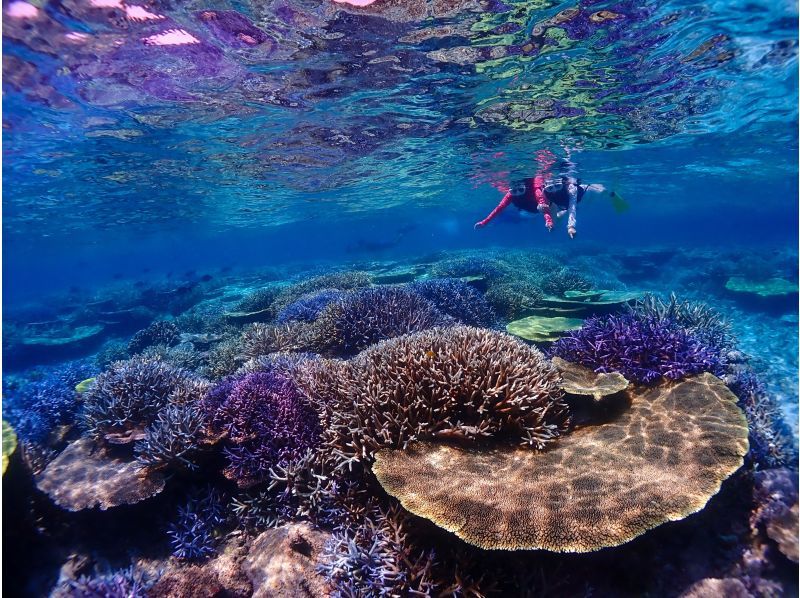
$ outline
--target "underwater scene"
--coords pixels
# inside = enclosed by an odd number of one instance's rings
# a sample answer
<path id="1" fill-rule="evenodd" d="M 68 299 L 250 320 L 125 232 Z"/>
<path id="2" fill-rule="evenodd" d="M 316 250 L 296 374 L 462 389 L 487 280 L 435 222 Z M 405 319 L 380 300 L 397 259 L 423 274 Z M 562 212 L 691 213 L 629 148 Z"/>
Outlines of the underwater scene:
<path id="1" fill-rule="evenodd" d="M 413 597 L 797 597 L 798 591 L 798 5 L 781 0 L 3 0 L 2 592 L 5 596 L 66 598 Z"/>

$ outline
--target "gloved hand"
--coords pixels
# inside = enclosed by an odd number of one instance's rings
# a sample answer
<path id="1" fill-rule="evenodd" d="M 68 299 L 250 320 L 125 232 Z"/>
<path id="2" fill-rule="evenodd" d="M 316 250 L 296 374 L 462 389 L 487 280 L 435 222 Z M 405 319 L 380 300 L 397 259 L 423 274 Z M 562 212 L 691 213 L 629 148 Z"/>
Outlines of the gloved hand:
<path id="1" fill-rule="evenodd" d="M 570 237 L 570 238 L 574 239 L 574 238 L 577 233 L 576 229 L 573 227 L 568 227 L 567 231 Z"/>
<path id="2" fill-rule="evenodd" d="M 476 230 L 485 226 L 485 223 L 481 221 L 474 223 L 474 230 Z"/>

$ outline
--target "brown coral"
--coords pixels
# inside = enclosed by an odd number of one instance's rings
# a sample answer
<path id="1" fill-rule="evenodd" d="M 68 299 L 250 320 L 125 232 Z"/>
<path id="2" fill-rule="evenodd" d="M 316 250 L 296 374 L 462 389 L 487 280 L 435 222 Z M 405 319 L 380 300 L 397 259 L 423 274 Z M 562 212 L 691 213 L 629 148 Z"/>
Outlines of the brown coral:
<path id="1" fill-rule="evenodd" d="M 538 350 L 502 333 L 473 327 L 459 326 L 450 328 L 437 328 L 384 341 L 364 351 L 348 362 L 330 360 L 310 361 L 298 371 L 299 384 L 317 406 L 325 429 L 324 439 L 337 455 L 348 461 L 369 461 L 373 452 L 384 447 L 400 448 L 416 440 L 435 437 L 473 440 L 503 435 L 515 437 L 517 442 L 540 449 L 558 437 L 568 426 L 568 410 L 558 386 L 559 375 Z"/>
<path id="2" fill-rule="evenodd" d="M 275 352 L 290 351 L 311 351 L 316 350 L 320 342 L 318 327 L 312 323 L 298 322 L 289 322 L 291 323 L 274 325 L 258 323 L 252 325 L 245 330 L 241 338 L 242 353 L 245 358 L 253 358 Z"/>
<path id="3" fill-rule="evenodd" d="M 72 512 L 99 506 L 101 510 L 121 505 L 136 503 L 155 495 L 163 490 L 165 481 L 162 475 L 148 470 L 135 460 L 126 460 L 112 455 L 104 449 L 98 448 L 91 439 L 83 438 L 71 444 L 57 457 L 52 461 L 36 479 L 37 487 L 61 507 Z"/>
<path id="4" fill-rule="evenodd" d="M 377 453 L 373 471 L 384 488 L 413 513 L 429 519 L 477 547 L 496 549 L 543 549 L 560 552 L 588 552 L 624 543 L 667 521 L 679 520 L 703 508 L 725 479 L 740 467 L 748 448 L 746 420 L 733 395 L 721 381 L 708 373 L 672 385 L 639 391 L 625 391 L 632 405 L 612 422 L 581 428 L 563 437 L 553 448 L 542 453 L 510 447 L 468 448 L 425 442 L 413 445 L 407 450 L 383 450 Z"/>

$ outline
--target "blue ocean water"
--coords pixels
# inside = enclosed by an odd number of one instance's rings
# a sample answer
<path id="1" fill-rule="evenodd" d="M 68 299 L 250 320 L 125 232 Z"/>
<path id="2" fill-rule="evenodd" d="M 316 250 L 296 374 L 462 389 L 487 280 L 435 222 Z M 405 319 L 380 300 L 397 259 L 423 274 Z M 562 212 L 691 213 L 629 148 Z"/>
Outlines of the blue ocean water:
<path id="1" fill-rule="evenodd" d="M 3 3 L 3 412 L 20 440 L 9 467 L 2 513 L 26 512 L 12 532 L 27 538 L 19 556 L 5 563 L 4 580 L 22 595 L 46 595 L 58 583 L 113 583 L 101 574 L 135 567 L 114 580 L 147 596 L 145 573 L 162 595 L 204 595 L 199 589 L 179 594 L 180 567 L 170 570 L 172 594 L 152 574 L 185 523 L 220 497 L 249 504 L 226 471 L 222 450 L 168 480 L 166 492 L 132 507 L 131 521 L 110 510 L 65 507 L 42 480 L 49 464 L 87 439 L 84 398 L 73 386 L 137 355 L 131 339 L 144 343 L 148 358 L 179 366 L 215 388 L 244 364 L 252 325 L 271 327 L 287 305 L 311 291 L 336 291 L 336 306 L 361 288 L 400 284 L 410 293 L 420 281 L 459 278 L 445 293 L 491 308 L 497 319 L 480 325 L 495 332 L 524 317 L 620 315 L 648 293 L 704 304 L 724 318 L 735 343 L 723 349 L 725 371 L 706 366 L 736 391 L 751 433 L 747 473 L 732 477 L 711 507 L 680 525 L 670 523 L 602 558 L 619 563 L 636 551 L 649 555 L 640 575 L 627 576 L 601 559 L 538 556 L 533 567 L 574 568 L 568 580 L 517 580 L 524 561 L 494 556 L 508 578 L 498 581 L 473 564 L 475 553 L 456 557 L 434 542 L 418 550 L 440 552 L 436 571 L 468 570 L 475 587 L 450 590 L 455 595 L 512 595 L 529 581 L 530 595 L 678 595 L 705 578 L 736 580 L 753 595 L 796 594 L 796 569 L 773 530 L 796 498 L 798 391 L 798 126 L 797 3 L 783 0 L 680 1 L 332 0 L 237 1 L 15 0 Z M 537 177 L 558 182 L 564 175 L 605 187 L 578 202 L 575 239 L 568 235 L 568 214 L 547 231 L 542 214 L 510 205 L 484 227 L 474 227 L 495 208 L 515 181 Z M 410 595 L 389 574 L 345 587 L 328 561 L 318 571 L 339 595 Z M 94 441 L 120 459 L 154 420 L 152 416 Z M 565 291 L 629 293 L 612 308 L 578 305 Z M 172 513 L 186 502 L 180 521 L 159 520 L 150 534 L 130 530 L 157 510 Z M 783 509 L 762 507 L 770 474 L 783 481 Z M 353 358 L 308 342 L 294 329 L 290 350 Z M 696 552 L 676 556 L 685 539 L 709 535 L 721 541 L 699 543 Z M 746 375 L 759 378 L 751 412 L 740 380 Z M 436 596 L 451 585 L 439 579 L 413 589 Z M 98 524 L 127 539 L 111 550 L 108 537 L 93 534 Z M 342 282 L 341 272 L 358 272 L 368 283 Z M 530 341 L 548 354 L 553 338 Z M 170 331 L 154 333 L 150 324 L 165 321 Z M 744 556 L 768 550 L 756 566 Z M 70 551 L 81 564 L 62 569 Z M 380 307 L 385 317 L 407 308 Z M 283 513 L 276 521 L 310 519 Z"/>

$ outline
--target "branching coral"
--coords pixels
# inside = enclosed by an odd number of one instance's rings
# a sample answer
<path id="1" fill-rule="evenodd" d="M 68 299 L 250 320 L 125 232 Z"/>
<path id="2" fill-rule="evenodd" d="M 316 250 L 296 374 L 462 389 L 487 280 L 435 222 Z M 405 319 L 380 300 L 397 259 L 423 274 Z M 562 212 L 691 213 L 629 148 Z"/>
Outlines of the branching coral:
<path id="1" fill-rule="evenodd" d="M 434 554 L 411 547 L 405 528 L 406 515 L 397 507 L 386 510 L 377 509 L 364 519 L 360 526 L 334 533 L 324 547 L 318 571 L 326 578 L 334 589 L 334 597 L 390 595 L 395 596 L 418 595 L 433 595 L 437 585 L 433 572 Z"/>
<path id="2" fill-rule="evenodd" d="M 179 342 L 179 332 L 178 328 L 173 322 L 167 321 L 157 321 L 135 334 L 130 341 L 127 348 L 129 354 L 133 355 L 141 352 L 148 347 L 156 345 L 164 345 L 168 347 L 175 345 Z"/>
<path id="3" fill-rule="evenodd" d="M 439 326 L 445 326 L 451 324 L 453 320 L 436 309 L 433 303 L 415 293 L 405 289 L 396 287 L 377 287 L 351 292 L 341 299 L 329 305 L 321 314 L 315 325 L 319 338 L 319 344 L 329 353 L 336 355 L 349 356 L 382 340 Z"/>
<path id="4" fill-rule="evenodd" d="M 321 289 L 321 290 L 303 295 L 280 311 L 275 319 L 279 323 L 286 323 L 292 321 L 300 321 L 307 322 L 314 321 L 328 304 L 342 297 L 343 292 L 335 289 Z"/>
<path id="5" fill-rule="evenodd" d="M 723 374 L 724 360 L 717 350 L 704 344 L 673 321 L 640 316 L 632 314 L 587 319 L 581 329 L 572 332 L 554 343 L 551 350 L 553 355 L 591 368 L 598 372 L 621 372 L 628 380 L 648 384 L 663 378 L 678 380 L 692 374 L 703 372 L 709 372 L 719 375 Z"/>
<path id="6" fill-rule="evenodd" d="M 642 317 L 663 321 L 671 320 L 683 328 L 707 346 L 712 347 L 723 354 L 735 349 L 736 343 L 730 323 L 719 313 L 704 303 L 689 301 L 679 301 L 673 292 L 666 301 L 654 294 L 648 294 L 629 308 L 632 312 Z"/>
<path id="7" fill-rule="evenodd" d="M 192 376 L 187 372 L 157 359 L 148 359 L 137 356 L 129 360 L 115 363 L 106 371 L 97 376 L 95 383 L 85 395 L 84 416 L 90 434 L 96 439 L 114 443 L 126 443 L 140 438 L 145 427 L 153 421 L 160 410 L 166 406 L 172 393 L 182 386 L 191 382 Z"/>
<path id="8" fill-rule="evenodd" d="M 149 588 L 153 586 L 156 580 L 152 579 L 130 567 L 130 568 L 97 575 L 92 577 L 86 576 L 64 582 L 54 589 L 51 594 L 52 598 L 147 598 Z"/>
<path id="9" fill-rule="evenodd" d="M 105 369 L 113 363 L 117 361 L 121 361 L 126 359 L 130 356 L 127 349 L 127 343 L 119 341 L 110 341 L 105 343 L 99 352 L 95 355 L 95 361 L 98 368 Z"/>
<path id="10" fill-rule="evenodd" d="M 191 458 L 199 449 L 199 444 L 203 436 L 205 421 L 204 414 L 195 403 L 181 404 L 172 403 L 158 413 L 154 422 L 145 429 L 143 439 L 136 442 L 135 449 L 139 462 L 145 465 L 157 468 L 171 466 L 183 467 L 192 470 L 198 468 Z"/>
<path id="11" fill-rule="evenodd" d="M 366 350 L 348 362 L 325 360 L 309 361 L 295 372 L 300 385 L 312 398 L 322 414 L 325 445 L 349 467 L 370 460 L 373 452 L 383 447 L 405 447 L 411 440 L 434 437 L 476 440 L 498 435 L 516 436 L 522 444 L 542 449 L 560 435 L 568 426 L 568 412 L 558 385 L 559 375 L 538 350 L 504 334 L 483 329 L 460 326 L 451 328 L 439 328 L 382 342 Z"/>
<path id="12" fill-rule="evenodd" d="M 43 444 L 58 426 L 67 425 L 74 423 L 79 406 L 74 387 L 81 381 L 94 375 L 97 370 L 89 361 L 74 361 L 53 369 L 33 373 L 34 380 L 12 387 L 5 385 L 3 401 L 3 415 L 12 425 L 22 441 Z"/>
<path id="13" fill-rule="evenodd" d="M 767 391 L 764 385 L 755 373 L 747 369 L 741 369 L 729 376 L 728 385 L 739 398 L 739 406 L 743 409 L 748 421 L 750 433 L 750 456 L 761 468 L 771 468 L 785 466 L 796 466 L 798 459 L 798 452 L 792 431 L 785 420 L 781 409 Z"/>
<path id="14" fill-rule="evenodd" d="M 238 337 L 225 339 L 208 352 L 207 361 L 207 365 L 200 371 L 207 377 L 213 379 L 219 379 L 232 374 L 239 368 L 244 360 L 242 353 L 242 339 Z"/>
<path id="15" fill-rule="evenodd" d="M 288 377 L 276 372 L 248 374 L 240 378 L 231 378 L 224 381 L 211 391 L 203 404 L 209 419 L 209 433 L 226 436 L 225 453 L 230 463 L 224 471 L 225 476 L 236 481 L 241 488 L 269 479 L 270 470 L 289 461 L 300 459 L 308 449 L 318 444 L 320 430 L 317 415 Z"/>
<path id="16" fill-rule="evenodd" d="M 216 529 L 226 522 L 226 506 L 222 495 L 216 489 L 208 488 L 203 492 L 191 497 L 184 507 L 179 507 L 177 520 L 170 525 L 168 530 L 173 550 L 173 555 L 180 559 L 187 560 L 202 560 L 213 555 L 216 550 L 217 539 L 214 533 Z"/>
<path id="17" fill-rule="evenodd" d="M 593 286 L 591 282 L 578 272 L 570 268 L 562 268 L 548 275 L 543 279 L 542 286 L 543 291 L 547 294 L 555 296 L 563 296 L 566 291 L 586 291 L 591 290 Z"/>
<path id="18" fill-rule="evenodd" d="M 292 285 L 281 292 L 277 298 L 273 307 L 279 312 L 303 296 L 322 290 L 334 290 L 345 291 L 368 287 L 372 282 L 371 277 L 368 273 L 359 271 L 350 271 L 348 272 L 336 272 L 315 277 Z"/>
<path id="19" fill-rule="evenodd" d="M 276 352 L 298 351 L 303 352 L 317 349 L 321 342 L 318 328 L 314 324 L 303 322 L 290 322 L 286 324 L 273 325 L 260 323 L 251 324 L 243 333 L 240 341 L 242 355 L 246 358 L 252 358 Z"/>
<path id="20" fill-rule="evenodd" d="M 410 284 L 408 288 L 433 303 L 440 312 L 455 319 L 464 324 L 482 327 L 490 327 L 494 324 L 496 317 L 486 298 L 478 291 L 459 279 L 431 279 Z"/>

